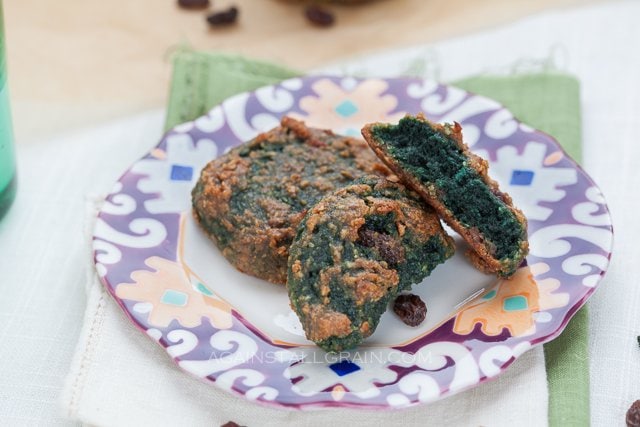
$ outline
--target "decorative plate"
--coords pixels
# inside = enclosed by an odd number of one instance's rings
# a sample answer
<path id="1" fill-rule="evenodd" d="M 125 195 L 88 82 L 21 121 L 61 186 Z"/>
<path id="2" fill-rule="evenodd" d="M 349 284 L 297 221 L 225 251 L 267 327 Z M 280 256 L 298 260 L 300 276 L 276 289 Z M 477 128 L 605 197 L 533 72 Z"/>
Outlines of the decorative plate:
<path id="1" fill-rule="evenodd" d="M 600 190 L 552 138 L 517 121 L 509 111 L 492 100 L 428 80 L 406 78 L 388 79 L 363 79 L 316 76 L 289 80 L 230 98 L 197 120 L 179 125 L 165 135 L 156 148 L 134 164 L 115 185 L 98 216 L 93 243 L 96 268 L 101 280 L 134 324 L 162 346 L 182 369 L 248 399 L 288 408 L 335 407 L 390 408 L 432 401 L 474 386 L 499 374 L 526 350 L 555 338 L 595 289 L 608 266 L 612 241 L 610 216 Z M 412 289 L 428 304 L 428 319 L 418 328 L 407 327 L 393 313 L 385 313 L 376 332 L 358 350 L 328 355 L 307 340 L 289 304 L 286 289 L 240 273 L 233 268 L 195 224 L 190 211 L 190 192 L 203 166 L 214 157 L 278 124 L 280 116 L 290 114 L 312 125 L 355 136 L 363 124 L 370 121 L 396 121 L 406 113 L 422 112 L 438 122 L 455 120 L 462 124 L 466 144 L 490 162 L 490 174 L 512 198 L 529 219 L 530 255 L 511 280 L 500 280 L 474 270 L 463 256 L 464 244 L 458 240 L 458 253 Z"/>

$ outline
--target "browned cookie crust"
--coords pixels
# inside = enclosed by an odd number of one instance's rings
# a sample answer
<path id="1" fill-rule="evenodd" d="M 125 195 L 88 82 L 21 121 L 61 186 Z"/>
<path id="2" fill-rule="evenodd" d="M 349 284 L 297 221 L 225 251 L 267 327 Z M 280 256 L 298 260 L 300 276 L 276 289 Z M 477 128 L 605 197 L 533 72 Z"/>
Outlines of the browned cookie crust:
<path id="1" fill-rule="evenodd" d="M 415 193 L 406 190 L 404 186 L 374 176 L 360 179 L 349 186 L 342 188 L 320 200 L 307 214 L 299 226 L 298 233 L 290 249 L 287 287 L 292 307 L 299 317 L 308 338 L 327 351 L 339 351 L 354 347 L 375 331 L 381 316 L 397 293 L 420 281 L 454 253 L 453 240 L 444 232 L 437 216 Z"/>
<path id="2" fill-rule="evenodd" d="M 279 127 L 265 133 L 212 161 L 202 170 L 200 178 L 192 192 L 192 200 L 195 217 L 225 256 L 238 270 L 277 284 L 286 283 L 288 250 L 297 226 L 308 209 L 326 194 L 352 182 L 355 178 L 372 173 L 389 174 L 388 170 L 376 157 L 364 141 L 336 135 L 327 130 L 308 128 L 301 122 L 284 116 Z"/>
<path id="3" fill-rule="evenodd" d="M 505 277 L 512 275 L 528 253 L 527 222 L 521 211 L 515 208 L 509 195 L 500 191 L 496 182 L 487 176 L 488 164 L 485 160 L 470 152 L 468 146 L 463 142 L 461 128 L 458 123 L 441 125 L 430 122 L 421 113 L 415 117 L 407 116 L 396 125 L 376 123 L 366 125 L 361 132 L 376 154 L 410 187 L 421 195 L 438 213 L 441 217 L 469 243 L 475 252 L 470 255 L 472 262 L 484 271 L 494 272 Z"/>

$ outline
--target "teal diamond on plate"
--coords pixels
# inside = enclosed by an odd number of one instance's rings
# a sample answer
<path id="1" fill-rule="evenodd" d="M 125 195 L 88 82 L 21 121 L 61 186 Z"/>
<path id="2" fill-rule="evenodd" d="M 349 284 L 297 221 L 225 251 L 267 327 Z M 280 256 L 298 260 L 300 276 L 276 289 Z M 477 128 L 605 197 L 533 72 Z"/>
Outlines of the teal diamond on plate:
<path id="1" fill-rule="evenodd" d="M 169 289 L 164 292 L 161 298 L 161 302 L 165 304 L 178 306 L 182 306 L 186 305 L 188 299 L 188 295 L 186 293 L 170 289 Z"/>
<path id="2" fill-rule="evenodd" d="M 214 295 L 212 291 L 209 289 L 203 284 L 199 282 L 198 282 L 196 287 L 199 292 L 203 294 L 208 296 L 212 296 Z"/>
<path id="3" fill-rule="evenodd" d="M 346 136 L 355 137 L 361 137 L 361 132 L 358 130 L 354 128 L 348 128 L 342 133 Z"/>
<path id="4" fill-rule="evenodd" d="M 504 299 L 503 303 L 503 307 L 505 311 L 519 311 L 527 309 L 528 305 L 527 299 L 523 296 L 517 295 L 519 296 L 515 296 L 509 297 Z"/>
<path id="5" fill-rule="evenodd" d="M 495 297 L 497 293 L 496 289 L 492 290 L 482 297 L 483 300 L 487 300 L 491 299 Z"/>
<path id="6" fill-rule="evenodd" d="M 349 100 L 345 100 L 336 107 L 335 110 L 341 116 L 346 118 L 355 114 L 358 110 L 357 106 L 351 101 Z"/>

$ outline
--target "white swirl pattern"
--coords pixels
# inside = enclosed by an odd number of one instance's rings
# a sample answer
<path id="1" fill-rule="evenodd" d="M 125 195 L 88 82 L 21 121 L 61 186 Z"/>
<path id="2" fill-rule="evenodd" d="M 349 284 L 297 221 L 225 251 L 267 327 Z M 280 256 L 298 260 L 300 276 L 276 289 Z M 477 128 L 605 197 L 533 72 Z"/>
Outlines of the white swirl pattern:
<path id="1" fill-rule="evenodd" d="M 157 342 L 162 338 L 162 332 L 159 330 L 155 328 L 149 328 L 146 332 L 148 336 L 149 336 Z"/>
<path id="2" fill-rule="evenodd" d="M 462 123 L 474 116 L 484 113 L 496 110 L 500 107 L 498 103 L 492 101 L 488 102 L 486 98 L 476 96 L 472 96 L 467 99 L 461 104 L 456 107 L 443 116 L 440 120 L 443 122 L 451 122 L 455 121 Z"/>
<path id="3" fill-rule="evenodd" d="M 165 226 L 161 221 L 150 218 L 139 218 L 132 220 L 129 224 L 129 230 L 134 234 L 129 234 L 114 229 L 106 222 L 101 218 L 97 218 L 93 236 L 121 246 L 132 248 L 147 248 L 159 245 L 167 237 L 167 231 Z"/>
<path id="4" fill-rule="evenodd" d="M 176 344 L 167 347 L 167 352 L 174 358 L 180 357 L 187 354 L 196 348 L 198 344 L 198 338 L 195 334 L 187 330 L 178 329 L 170 331 L 167 335 L 167 340 Z"/>
<path id="5" fill-rule="evenodd" d="M 228 125 L 239 140 L 246 141 L 254 137 L 258 132 L 247 122 L 244 114 L 237 114 L 237 110 L 244 112 L 246 108 L 246 104 L 249 98 L 249 94 L 241 94 L 231 98 L 222 104 L 222 109 Z"/>
<path id="6" fill-rule="evenodd" d="M 481 370 L 487 377 L 493 377 L 500 373 L 502 364 L 503 364 L 513 357 L 513 353 L 511 349 L 504 345 L 499 345 L 486 350 L 480 357 L 478 363 Z M 500 363 L 496 365 L 494 361 L 498 360 Z"/>
<path id="7" fill-rule="evenodd" d="M 511 113 L 505 109 L 500 109 L 491 115 L 488 119 L 485 125 L 484 132 L 490 137 L 496 139 L 504 139 L 513 135 L 518 129 L 518 124 Z"/>
<path id="8" fill-rule="evenodd" d="M 387 396 L 386 401 L 390 407 L 395 408 L 401 408 L 409 406 L 411 403 L 411 401 L 407 395 L 400 393 L 393 393 Z"/>
<path id="9" fill-rule="evenodd" d="M 275 86 L 266 86 L 255 91 L 255 95 L 258 100 L 266 109 L 275 113 L 281 113 L 291 109 L 294 103 L 294 97 L 290 92 L 282 88 L 279 88 Z"/>
<path id="10" fill-rule="evenodd" d="M 572 215 L 575 220 L 583 224 L 598 226 L 610 226 L 610 217 L 606 211 L 600 214 L 596 214 L 597 212 L 602 210 L 602 204 L 604 204 L 604 199 L 601 193 L 597 187 L 589 187 L 584 195 L 592 202 L 585 202 L 576 204 L 572 209 Z"/>
<path id="11" fill-rule="evenodd" d="M 195 127 L 201 131 L 210 133 L 218 131 L 225 123 L 223 115 L 221 109 L 213 109 L 210 113 L 195 120 L 194 123 Z"/>
<path id="12" fill-rule="evenodd" d="M 134 304 L 133 309 L 134 312 L 142 314 L 150 313 L 151 312 L 153 308 L 153 304 L 148 302 L 141 302 Z"/>
<path id="13" fill-rule="evenodd" d="M 292 78 L 281 82 L 281 86 L 291 91 L 295 91 L 300 90 L 303 86 L 303 82 L 301 78 Z"/>
<path id="14" fill-rule="evenodd" d="M 230 390 L 238 379 L 241 379 L 241 383 L 244 385 L 254 387 L 260 385 L 265 379 L 265 375 L 253 369 L 234 369 L 225 372 L 219 375 L 216 380 L 220 387 Z"/>
<path id="15" fill-rule="evenodd" d="M 419 83 L 413 83 L 408 85 L 407 92 L 408 96 L 418 99 L 419 98 L 423 98 L 438 89 L 439 85 L 436 81 L 430 80 L 424 80 Z"/>
<path id="16" fill-rule="evenodd" d="M 256 341 L 245 334 L 236 331 L 228 330 L 222 330 L 213 334 L 210 339 L 210 344 L 213 349 L 223 352 L 221 357 L 216 357 L 215 352 L 211 354 L 211 358 L 207 360 L 183 360 L 179 362 L 180 367 L 197 376 L 204 377 L 220 372 L 226 371 L 234 367 L 249 361 L 256 353 L 258 349 Z"/>
<path id="17" fill-rule="evenodd" d="M 440 120 L 442 122 L 452 122 L 456 121 L 463 124 L 463 135 L 465 143 L 470 147 L 475 146 L 479 139 L 482 131 L 475 125 L 466 121 L 471 118 L 480 114 L 500 108 L 499 104 L 478 96 L 471 96 L 462 103 L 444 115 Z"/>
<path id="18" fill-rule="evenodd" d="M 124 194 L 116 194 L 111 197 L 111 201 L 105 200 L 103 205 L 101 211 L 113 215 L 126 215 L 131 213 L 135 211 L 137 204 L 134 198 L 128 195 Z"/>
<path id="19" fill-rule="evenodd" d="M 114 264 L 119 262 L 122 258 L 122 254 L 120 250 L 114 245 L 110 243 L 103 240 L 96 239 L 93 243 L 93 249 L 96 254 L 96 260 L 103 264 Z"/>
<path id="20" fill-rule="evenodd" d="M 440 385 L 429 375 L 422 372 L 412 372 L 401 379 L 398 384 L 400 390 L 407 395 L 416 395 L 419 402 L 429 402 L 438 398 L 440 394 Z"/>
<path id="21" fill-rule="evenodd" d="M 258 399 L 267 401 L 271 401 L 275 400 L 279 393 L 277 389 L 267 386 L 260 386 L 249 389 L 245 392 L 245 397 L 250 400 L 258 400 Z"/>
<path id="22" fill-rule="evenodd" d="M 566 238 L 573 238 L 583 240 L 591 243 L 597 246 L 604 251 L 608 250 L 611 239 L 611 232 L 609 229 L 573 224 L 560 224 L 539 229 L 530 236 L 530 253 L 541 258 L 556 258 L 566 255 L 571 251 L 572 245 Z"/>
<path id="23" fill-rule="evenodd" d="M 416 354 L 416 365 L 428 370 L 438 370 L 443 368 L 448 363 L 448 359 L 454 360 L 454 376 L 449 386 L 450 391 L 456 391 L 462 389 L 471 384 L 477 383 L 479 379 L 478 367 L 474 358 L 470 351 L 463 345 L 456 343 L 443 341 L 426 345 L 419 350 Z"/>
<path id="24" fill-rule="evenodd" d="M 421 105 L 423 111 L 428 112 L 435 115 L 442 114 L 452 109 L 463 101 L 467 94 L 465 91 L 454 87 L 447 87 L 444 96 L 437 93 L 431 94 L 427 96 L 422 100 Z"/>
<path id="25" fill-rule="evenodd" d="M 340 85 L 344 90 L 351 91 L 358 85 L 358 81 L 355 78 L 351 77 L 346 77 L 341 79 L 340 84 Z"/>
<path id="26" fill-rule="evenodd" d="M 609 261 L 607 257 L 599 254 L 582 254 L 566 258 L 562 263 L 562 267 L 563 271 L 569 274 L 577 276 L 584 276 L 582 281 L 583 285 L 590 287 L 594 286 L 600 276 L 600 271 L 603 271 L 606 267 Z M 598 272 L 597 274 L 591 274 L 594 270 Z"/>
<path id="27" fill-rule="evenodd" d="M 251 119 L 251 124 L 253 128 L 260 132 L 266 131 L 275 127 L 279 125 L 280 121 L 277 116 L 270 114 L 263 113 L 257 114 Z"/>
<path id="28" fill-rule="evenodd" d="M 194 121 L 189 121 L 180 124 L 176 126 L 172 129 L 173 132 L 178 133 L 186 133 L 190 131 L 194 128 Z"/>

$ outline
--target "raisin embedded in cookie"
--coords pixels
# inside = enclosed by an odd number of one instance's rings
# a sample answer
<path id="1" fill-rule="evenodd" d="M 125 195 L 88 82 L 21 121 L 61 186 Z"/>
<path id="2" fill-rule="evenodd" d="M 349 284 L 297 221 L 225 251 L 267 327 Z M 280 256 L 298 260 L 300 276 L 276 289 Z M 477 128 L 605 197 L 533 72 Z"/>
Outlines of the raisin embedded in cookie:
<path id="1" fill-rule="evenodd" d="M 398 293 L 423 280 L 436 266 L 452 256 L 454 249 L 453 240 L 443 230 L 437 216 L 416 194 L 409 191 L 403 186 L 379 177 L 372 176 L 362 178 L 324 198 L 311 208 L 302 221 L 290 249 L 287 286 L 292 307 L 300 319 L 308 339 L 327 351 L 338 351 L 353 348 L 374 332 L 387 305 Z"/>
<path id="2" fill-rule="evenodd" d="M 330 131 L 308 128 L 301 122 L 285 117 L 279 127 L 265 133 L 212 161 L 204 168 L 192 193 L 193 210 L 196 219 L 226 257 L 238 270 L 277 284 L 286 283 L 288 249 L 295 234 L 296 228 L 306 211 L 325 195 L 352 182 L 355 178 L 373 173 L 388 174 L 388 170 L 376 157 L 364 141 L 336 135 Z"/>
<path id="3" fill-rule="evenodd" d="M 463 143 L 460 124 L 442 125 L 431 123 L 420 113 L 417 117 L 407 116 L 396 125 L 376 123 L 366 125 L 362 131 L 363 136 L 377 155 L 411 188 L 420 194 L 438 213 L 441 217 L 469 243 L 475 252 L 471 256 L 473 263 L 485 271 L 494 272 L 503 277 L 511 276 L 528 253 L 527 222 L 521 211 L 514 207 L 509 195 L 500 191 L 497 183 L 487 176 L 488 165 L 486 161 L 470 152 L 467 145 Z"/>

